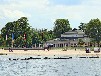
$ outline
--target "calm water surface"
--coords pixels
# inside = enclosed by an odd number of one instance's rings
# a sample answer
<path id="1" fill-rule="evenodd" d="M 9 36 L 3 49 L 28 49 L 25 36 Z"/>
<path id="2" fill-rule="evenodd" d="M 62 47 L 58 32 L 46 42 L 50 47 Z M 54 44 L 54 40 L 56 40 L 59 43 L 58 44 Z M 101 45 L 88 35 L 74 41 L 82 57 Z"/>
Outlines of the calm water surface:
<path id="1" fill-rule="evenodd" d="M 0 76 L 101 76 L 101 58 L 78 58 L 74 57 L 71 59 L 43 59 L 45 57 L 41 57 L 42 59 L 36 59 L 24 60 L 20 60 L 22 59 L 31 57 L 36 58 L 36 56 L 14 56 L 13 54 L 12 56 L 8 55 L 3 55 L 1 56 L 0 57 Z M 17 59 L 18 60 L 13 60 L 13 59 Z M 38 57 L 40 58 L 40 56 L 37 56 Z M 8 59 L 10 58 L 11 60 Z"/>

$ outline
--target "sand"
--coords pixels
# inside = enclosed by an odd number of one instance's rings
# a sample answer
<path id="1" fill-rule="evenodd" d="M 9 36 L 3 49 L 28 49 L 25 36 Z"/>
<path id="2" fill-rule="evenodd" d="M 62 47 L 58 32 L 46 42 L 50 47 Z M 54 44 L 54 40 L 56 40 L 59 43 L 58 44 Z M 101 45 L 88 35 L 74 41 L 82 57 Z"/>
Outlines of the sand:
<path id="1" fill-rule="evenodd" d="M 75 51 L 75 49 L 67 50 L 68 51 L 63 51 L 60 49 L 56 49 L 48 51 L 47 50 L 43 51 L 45 50 L 26 50 L 28 51 L 20 50 L 13 50 L 13 52 L 9 52 L 9 50 L 4 50 L 0 49 L 0 54 L 5 54 L 9 55 L 7 54 L 13 55 L 11 54 L 18 55 L 29 55 L 42 56 L 75 56 L 73 55 L 78 56 L 97 56 L 101 57 L 101 52 L 97 53 L 94 53 L 94 51 L 91 51 L 91 53 L 86 53 L 86 51 L 78 49 Z"/>

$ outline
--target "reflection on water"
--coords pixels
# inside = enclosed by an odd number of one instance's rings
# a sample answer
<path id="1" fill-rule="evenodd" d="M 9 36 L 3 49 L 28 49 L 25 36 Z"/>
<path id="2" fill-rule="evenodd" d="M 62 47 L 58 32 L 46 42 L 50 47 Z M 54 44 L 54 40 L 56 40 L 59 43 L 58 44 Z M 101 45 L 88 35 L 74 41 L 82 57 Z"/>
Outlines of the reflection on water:
<path id="1" fill-rule="evenodd" d="M 75 57 L 71 59 L 38 59 L 24 60 L 20 60 L 23 58 L 27 57 L 27 58 L 31 56 L 12 56 L 6 55 L 8 56 L 0 56 L 0 76 L 101 76 L 101 58 L 77 58 Z M 14 59 L 14 58 L 19 60 L 9 60 L 9 58 Z M 35 57 L 34 55 L 33 57 Z"/>

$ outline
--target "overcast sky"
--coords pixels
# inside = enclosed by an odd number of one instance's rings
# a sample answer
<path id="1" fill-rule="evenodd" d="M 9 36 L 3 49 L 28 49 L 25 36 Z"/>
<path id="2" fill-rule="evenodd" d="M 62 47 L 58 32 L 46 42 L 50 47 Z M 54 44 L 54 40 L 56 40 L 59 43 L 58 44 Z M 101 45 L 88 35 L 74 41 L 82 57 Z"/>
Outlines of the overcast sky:
<path id="1" fill-rule="evenodd" d="M 64 18 L 69 20 L 70 24 L 72 28 L 77 28 L 80 24 L 82 22 L 86 23 L 90 21 L 91 19 L 95 19 L 97 18 L 101 19 L 101 0 L 0 0 L 0 29 L 5 26 L 5 25 L 7 22 L 11 22 L 20 18 L 21 17 L 27 17 L 29 21 L 30 26 L 34 27 L 32 28 L 36 28 L 40 29 L 45 28 L 51 30 L 49 29 L 53 29 L 54 25 L 54 21 L 57 19 L 61 19 L 60 18 L 64 19 Z"/>

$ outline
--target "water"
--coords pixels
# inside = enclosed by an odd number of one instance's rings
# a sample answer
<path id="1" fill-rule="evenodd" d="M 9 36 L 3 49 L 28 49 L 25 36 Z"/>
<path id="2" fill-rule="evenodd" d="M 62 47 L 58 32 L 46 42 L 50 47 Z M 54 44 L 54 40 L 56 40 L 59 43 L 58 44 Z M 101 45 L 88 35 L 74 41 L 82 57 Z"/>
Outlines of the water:
<path id="1" fill-rule="evenodd" d="M 41 59 L 35 59 L 25 60 L 20 60 L 22 59 L 31 57 L 35 58 L 38 57 L 40 58 L 40 56 L 20 56 L 16 55 L 18 56 L 10 55 L 12 56 L 8 55 L 3 55 L 1 56 L 0 57 L 0 76 L 101 76 L 101 58 L 78 58 L 74 57 L 71 59 L 42 59 L 45 57 L 41 57 Z M 17 59 L 18 60 L 13 60 L 13 59 Z M 11 60 L 8 59 L 10 58 Z"/>

